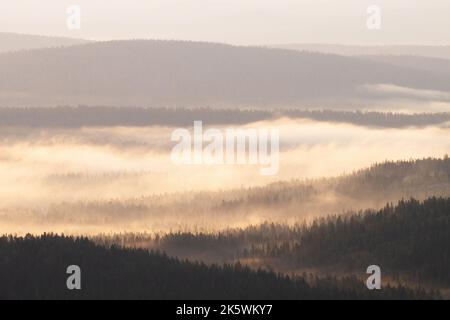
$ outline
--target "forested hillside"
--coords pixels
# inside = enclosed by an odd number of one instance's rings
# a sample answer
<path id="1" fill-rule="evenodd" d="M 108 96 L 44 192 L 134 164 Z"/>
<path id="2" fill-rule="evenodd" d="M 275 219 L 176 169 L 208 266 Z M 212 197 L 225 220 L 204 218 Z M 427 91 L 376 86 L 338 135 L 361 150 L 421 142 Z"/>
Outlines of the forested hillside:
<path id="1" fill-rule="evenodd" d="M 232 262 L 241 261 L 257 267 L 265 267 L 279 271 L 301 274 L 314 269 L 316 273 L 337 275 L 354 274 L 363 275 L 366 267 L 375 263 L 381 267 L 387 280 L 429 287 L 450 288 L 450 198 L 431 198 L 421 202 L 415 200 L 401 201 L 395 206 L 389 205 L 380 210 L 367 210 L 363 212 L 318 219 L 309 224 L 299 224 L 292 226 L 277 224 L 265 224 L 253 227 L 225 231 L 218 233 L 174 233 L 154 237 L 143 234 L 134 234 L 96 237 L 94 241 L 107 245 L 114 243 L 122 246 L 158 249 L 182 258 L 197 259 L 210 262 Z"/>
<path id="2" fill-rule="evenodd" d="M 378 106 L 383 99 L 404 98 L 404 93 L 398 96 L 396 91 L 374 93 L 372 86 L 383 84 L 410 89 L 414 94 L 409 94 L 409 98 L 416 98 L 415 89 L 420 94 L 428 90 L 443 92 L 450 92 L 450 74 L 396 66 L 364 59 L 334 55 L 257 47 L 248 47 L 196 42 L 131 40 L 104 42 L 61 48 L 44 49 L 26 52 L 0 54 L 0 98 L 4 105 L 18 106 L 73 105 L 83 104 L 94 105 L 173 107 L 223 106 L 244 107 L 321 106 L 328 104 L 343 108 L 358 99 L 364 101 L 376 99 Z M 438 97 L 427 97 L 432 100 L 449 101 L 445 94 Z"/>
<path id="3" fill-rule="evenodd" d="M 382 291 L 368 291 L 364 283 L 354 278 L 339 280 L 331 277 L 308 282 L 301 278 L 294 279 L 264 271 L 253 271 L 240 265 L 208 266 L 198 263 L 183 262 L 143 250 L 111 248 L 100 247 L 85 238 L 72 238 L 49 235 L 38 237 L 26 236 L 26 238 L 8 237 L 0 237 L 0 299 L 200 299 L 204 300 L 217 299 L 349 299 L 415 299 L 436 297 L 421 291 L 413 291 L 403 288 L 387 288 Z M 73 263 L 81 267 L 82 290 L 69 291 L 66 286 L 66 268 Z"/>

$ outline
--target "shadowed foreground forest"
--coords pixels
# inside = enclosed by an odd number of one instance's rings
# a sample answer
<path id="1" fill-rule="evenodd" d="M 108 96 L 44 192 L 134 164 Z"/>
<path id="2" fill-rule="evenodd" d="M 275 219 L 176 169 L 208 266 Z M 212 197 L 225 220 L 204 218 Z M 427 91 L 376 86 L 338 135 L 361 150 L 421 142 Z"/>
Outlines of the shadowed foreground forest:
<path id="1" fill-rule="evenodd" d="M 438 293 L 428 293 L 423 290 L 412 290 L 402 287 L 393 288 L 387 287 L 381 291 L 369 291 L 362 282 L 353 277 L 339 279 L 331 277 L 323 278 L 291 278 L 262 270 L 254 271 L 241 265 L 207 266 L 203 264 L 176 260 L 157 253 L 153 253 L 140 249 L 123 249 L 115 247 L 107 248 L 98 246 L 86 238 L 76 238 L 51 235 L 44 235 L 40 237 L 28 236 L 24 238 L 12 237 L 0 237 L 0 299 L 204 299 L 381 299 L 422 299 L 439 298 Z M 69 291 L 66 287 L 66 268 L 76 262 L 82 270 L 82 290 Z"/>
<path id="2" fill-rule="evenodd" d="M 338 275 L 363 275 L 366 267 L 373 264 L 379 265 L 384 272 L 385 280 L 391 283 L 405 283 L 415 287 L 441 288 L 447 291 L 450 287 L 450 198 L 431 198 L 421 202 L 416 200 L 400 201 L 396 206 L 388 205 L 380 210 L 367 210 L 363 212 L 317 219 L 311 223 L 293 226 L 269 224 L 211 234 L 175 233 L 152 237 L 141 234 L 134 234 L 96 237 L 95 241 L 107 246 L 114 244 L 131 247 L 144 247 L 161 250 L 172 256 L 197 260 L 226 263 L 239 262 L 291 274 L 301 274 L 312 271 L 316 274 Z"/>

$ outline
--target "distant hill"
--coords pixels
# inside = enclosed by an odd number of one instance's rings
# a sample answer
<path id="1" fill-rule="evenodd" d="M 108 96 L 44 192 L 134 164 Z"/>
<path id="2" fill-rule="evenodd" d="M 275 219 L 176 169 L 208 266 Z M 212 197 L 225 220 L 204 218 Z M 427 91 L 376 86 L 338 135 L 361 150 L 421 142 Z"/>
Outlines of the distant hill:
<path id="1" fill-rule="evenodd" d="M 87 40 L 59 37 L 51 37 L 35 35 L 30 35 L 10 33 L 4 33 L 0 32 L 0 54 L 6 52 L 11 52 L 25 50 L 48 48 L 53 47 L 70 46 L 75 45 L 84 44 L 88 42 Z"/>
<path id="2" fill-rule="evenodd" d="M 318 44 L 307 43 L 303 44 L 287 44 L 273 45 L 269 47 L 295 50 L 300 51 L 307 51 L 343 55 L 348 56 L 371 55 L 406 55 L 428 57 L 433 58 L 450 59 L 450 45 L 446 46 L 431 46 L 409 45 L 379 45 L 369 46 L 326 44 Z"/>
<path id="3" fill-rule="evenodd" d="M 383 92 L 372 93 L 368 88 L 372 85 L 385 84 L 395 87 L 408 87 L 410 91 L 402 92 L 398 96 L 406 99 L 411 90 L 412 97 L 416 97 L 415 91 L 450 92 L 450 73 L 434 72 L 430 70 L 421 70 L 353 57 L 346 57 L 335 55 L 253 47 L 244 47 L 207 43 L 171 41 L 153 41 L 137 40 L 106 42 L 60 48 L 55 48 L 4 54 L 0 56 L 0 98 L 3 106 L 25 106 L 62 104 L 77 105 L 81 104 L 125 106 L 136 105 L 154 107 L 254 106 L 275 107 L 304 105 L 311 106 L 327 103 L 345 105 L 345 101 L 357 99 L 383 99 Z M 396 99 L 396 90 L 385 94 L 390 99 Z M 450 100 L 444 95 L 439 95 L 439 99 Z"/>

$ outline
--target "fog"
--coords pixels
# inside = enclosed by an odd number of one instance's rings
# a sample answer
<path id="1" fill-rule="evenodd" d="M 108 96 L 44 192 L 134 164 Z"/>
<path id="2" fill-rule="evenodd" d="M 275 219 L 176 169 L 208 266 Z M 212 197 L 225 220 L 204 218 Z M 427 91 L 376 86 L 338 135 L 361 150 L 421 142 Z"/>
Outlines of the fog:
<path id="1" fill-rule="evenodd" d="M 365 85 L 362 89 L 377 95 L 381 98 L 382 97 L 385 99 L 391 95 L 395 97 L 413 100 L 437 102 L 448 103 L 450 100 L 450 93 L 446 92 L 430 90 L 419 90 L 391 85 L 383 84 L 379 85 Z"/>
<path id="2" fill-rule="evenodd" d="M 284 118 L 274 121 L 259 122 L 233 128 L 255 128 L 280 129 L 281 148 L 279 173 L 274 176 L 260 176 L 259 165 L 177 165 L 171 162 L 170 153 L 176 143 L 170 140 L 171 134 L 175 128 L 165 127 L 133 128 L 95 128 L 50 130 L 46 129 L 33 129 L 3 128 L 1 132 L 2 137 L 0 146 L 1 198 L 2 203 L 14 202 L 23 203 L 33 199 L 44 203 L 51 199 L 122 198 L 159 193 L 168 193 L 199 190 L 215 190 L 249 186 L 262 185 L 281 180 L 316 178 L 333 176 L 363 168 L 377 162 L 434 156 L 441 157 L 450 151 L 449 128 L 432 127 L 401 129 L 386 129 L 368 128 L 344 124 L 336 124 L 303 120 L 297 121 Z M 91 177 L 86 185 L 72 185 L 77 179 Z M 101 186 L 102 177 L 109 176 L 108 182 Z M 28 190 L 26 199 L 23 199 L 21 188 Z M 114 182 L 123 184 L 119 189 L 110 183 Z M 227 126 L 217 126 L 218 130 L 226 130 Z"/>
<path id="3" fill-rule="evenodd" d="M 258 122 L 234 128 L 280 128 L 280 172 L 274 176 L 261 176 L 259 165 L 175 165 L 170 160 L 170 152 L 175 143 L 169 140 L 174 127 L 124 127 L 68 129 L 30 129 L 4 126 L 0 132 L 0 215 L 3 220 L 1 232 L 18 232 L 28 230 L 92 233 L 103 231 L 141 231 L 170 230 L 193 227 L 193 221 L 179 215 L 198 210 L 198 206 L 208 207 L 209 196 L 196 202 L 194 192 L 221 191 L 267 185 L 274 182 L 337 176 L 387 160 L 397 160 L 430 157 L 443 157 L 450 149 L 449 126 L 399 129 L 379 129 L 350 125 L 283 118 L 273 121 Z M 236 216 L 234 220 L 231 213 L 225 220 L 203 217 L 194 221 L 198 228 L 213 229 L 244 226 L 265 221 L 269 217 L 273 217 L 284 223 L 289 217 L 281 211 L 275 217 L 271 209 L 257 209 L 265 214 L 252 212 L 250 207 L 244 212 L 235 212 Z M 147 205 L 160 205 L 164 210 L 151 209 L 151 223 L 144 219 L 140 223 L 139 216 L 148 211 Z M 59 214 L 72 216 L 74 223 L 66 216 L 58 223 Z M 164 216 L 168 211 L 178 211 L 176 216 Z M 174 201 L 178 204 L 169 210 L 165 206 Z M 330 194 L 332 207 L 336 200 Z M 28 218 L 39 215 L 37 221 Z M 34 221 L 25 228 L 24 223 Z M 219 131 L 227 128 L 218 126 Z"/>

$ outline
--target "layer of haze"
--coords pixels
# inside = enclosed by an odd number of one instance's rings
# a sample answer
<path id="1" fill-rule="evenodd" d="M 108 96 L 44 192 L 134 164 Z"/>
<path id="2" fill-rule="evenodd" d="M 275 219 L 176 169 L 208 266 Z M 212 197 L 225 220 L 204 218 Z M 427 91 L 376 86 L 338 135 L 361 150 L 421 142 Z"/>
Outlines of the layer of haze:
<path id="1" fill-rule="evenodd" d="M 344 0 L 340 1 L 322 0 L 154 0 L 147 1 L 135 0 L 128 1 L 120 0 L 46 0 L 45 2 L 32 0 L 17 0 L 15 1 L 1 1 L 0 6 L 0 30 L 4 32 L 26 33 L 94 39 L 114 39 L 153 38 L 208 41 L 238 44 L 269 44 L 297 42 L 363 44 L 448 44 L 450 25 L 450 2 L 446 0 L 425 1 L 421 0 Z M 71 31 L 66 28 L 66 8 L 74 3 L 82 8 L 82 30 Z M 367 15 L 366 11 L 369 6 L 376 4 L 382 8 L 382 29 L 378 31 L 369 31 L 366 26 Z"/>
<path id="2" fill-rule="evenodd" d="M 18 207 L 23 214 L 30 210 L 45 209 L 55 204 L 80 202 L 137 199 L 148 196 L 196 191 L 219 190 L 263 185 L 282 180 L 316 178 L 350 173 L 357 169 L 367 167 L 376 162 L 428 157 L 441 157 L 450 151 L 449 126 L 402 129 L 381 129 L 360 127 L 351 125 L 282 119 L 274 121 L 249 124 L 246 128 L 281 128 L 280 174 L 269 177 L 260 175 L 260 166 L 240 165 L 211 166 L 203 165 L 175 165 L 170 162 L 170 152 L 175 143 L 169 140 L 173 128 L 162 127 L 130 128 L 41 129 L 2 128 L 0 132 L 0 204 L 0 215 L 15 213 Z M 125 221 L 119 225 L 106 227 L 87 225 L 83 228 L 67 225 L 59 226 L 59 231 L 81 232 L 122 231 L 132 230 L 137 231 L 147 230 L 145 224 L 129 225 Z M 24 226 L 8 226 L 3 224 L 1 232 L 19 232 Z M 44 215 L 39 226 L 32 226 L 30 230 L 49 231 L 46 226 L 47 221 Z M 261 222 L 250 214 L 244 224 Z M 232 220 L 229 226 L 241 226 L 243 221 Z M 155 219 L 163 221 L 163 214 L 156 213 Z M 64 214 L 65 206 L 59 214 Z"/>
<path id="3" fill-rule="evenodd" d="M 240 128 L 255 128 L 280 129 L 281 139 L 280 170 L 276 176 L 262 176 L 259 171 L 262 165 L 223 165 L 219 171 L 216 165 L 177 165 L 171 162 L 170 156 L 171 148 L 177 143 L 169 141 L 173 128 L 152 127 L 148 128 L 89 128 L 78 130 L 63 129 L 59 130 L 7 128 L 1 129 L 0 160 L 1 189 L 0 198 L 2 204 L 13 202 L 24 204 L 32 199 L 46 200 L 85 199 L 123 198 L 156 193 L 168 193 L 199 190 L 214 190 L 235 188 L 243 185 L 248 186 L 262 185 L 281 180 L 317 178 L 349 173 L 377 162 L 434 156 L 439 157 L 447 153 L 450 148 L 449 131 L 445 128 L 380 129 L 359 127 L 350 125 L 281 119 L 276 121 L 255 123 Z M 81 185 L 73 189 L 46 183 L 59 176 L 62 183 L 65 175 L 81 175 L 92 176 L 92 186 Z M 101 186 L 98 180 L 104 175 L 117 175 L 118 180 L 129 180 L 127 184 Z"/>

